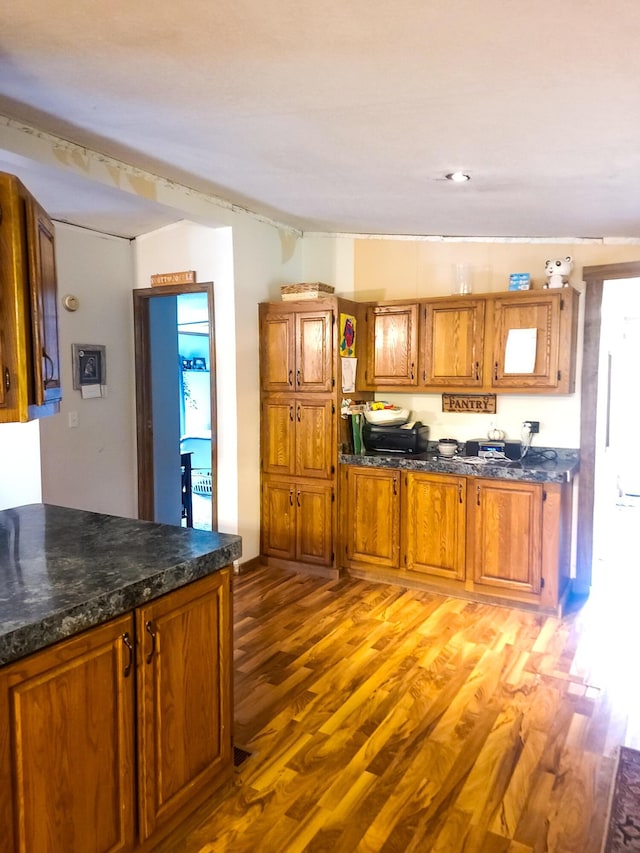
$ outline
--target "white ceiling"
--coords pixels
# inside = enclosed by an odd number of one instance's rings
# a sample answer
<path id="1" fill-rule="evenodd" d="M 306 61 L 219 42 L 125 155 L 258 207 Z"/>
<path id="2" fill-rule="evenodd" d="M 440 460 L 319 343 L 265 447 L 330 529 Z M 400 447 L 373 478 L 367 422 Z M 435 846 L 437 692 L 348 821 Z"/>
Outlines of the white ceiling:
<path id="1" fill-rule="evenodd" d="M 640 237 L 640 4 L 635 0 L 539 0 L 535 3 L 518 0 L 324 0 L 194 0 L 96 4 L 63 0 L 9 0 L 3 7 L 0 41 L 0 114 L 305 231 L 383 234 L 500 237 Z M 43 203 L 53 217 L 130 237 L 176 218 L 175 213 L 80 178 L 73 179 L 52 169 L 0 151 L 0 169 L 28 175 L 44 187 Z M 442 176 L 458 168 L 470 172 L 472 181 L 454 186 Z"/>

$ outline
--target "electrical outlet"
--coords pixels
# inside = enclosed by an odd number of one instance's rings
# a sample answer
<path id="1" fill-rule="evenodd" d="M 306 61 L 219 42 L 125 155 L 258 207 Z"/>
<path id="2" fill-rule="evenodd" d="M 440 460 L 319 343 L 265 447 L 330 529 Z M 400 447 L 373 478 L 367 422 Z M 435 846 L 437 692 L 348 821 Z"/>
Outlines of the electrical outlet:
<path id="1" fill-rule="evenodd" d="M 523 422 L 523 429 L 527 429 L 531 434 L 535 434 L 539 433 L 540 427 L 540 423 L 541 422 L 537 421 L 528 420 Z"/>

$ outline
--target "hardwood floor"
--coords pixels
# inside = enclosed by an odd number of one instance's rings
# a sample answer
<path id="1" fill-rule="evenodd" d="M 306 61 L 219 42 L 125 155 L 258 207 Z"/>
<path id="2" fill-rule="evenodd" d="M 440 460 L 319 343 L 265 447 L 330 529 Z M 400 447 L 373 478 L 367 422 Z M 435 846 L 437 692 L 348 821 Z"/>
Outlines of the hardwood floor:
<path id="1" fill-rule="evenodd" d="M 270 569 L 261 569 L 235 578 L 235 743 L 253 753 L 235 773 L 233 785 L 198 811 L 179 830 L 156 848 L 157 853 L 338 851 L 525 853 L 529 851 L 599 852 L 617 744 L 639 747 L 640 721 L 625 630 L 638 648 L 633 608 L 612 610 L 613 601 L 595 598 L 560 619 L 354 579 L 330 580 Z M 602 624 L 612 616 L 614 629 Z"/>

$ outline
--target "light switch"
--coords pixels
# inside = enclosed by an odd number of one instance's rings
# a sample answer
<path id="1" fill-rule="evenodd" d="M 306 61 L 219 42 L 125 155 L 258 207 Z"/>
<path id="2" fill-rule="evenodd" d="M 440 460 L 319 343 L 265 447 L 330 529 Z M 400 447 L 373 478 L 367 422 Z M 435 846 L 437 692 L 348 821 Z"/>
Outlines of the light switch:
<path id="1" fill-rule="evenodd" d="M 68 424 L 69 428 L 77 428 L 79 424 L 78 411 L 70 411 L 68 414 Z"/>

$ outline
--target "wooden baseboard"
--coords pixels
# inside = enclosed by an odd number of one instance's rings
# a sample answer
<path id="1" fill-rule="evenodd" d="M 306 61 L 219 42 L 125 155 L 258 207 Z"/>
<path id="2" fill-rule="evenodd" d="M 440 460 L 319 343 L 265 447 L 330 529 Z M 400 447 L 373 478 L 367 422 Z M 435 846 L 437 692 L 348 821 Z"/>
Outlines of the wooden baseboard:
<path id="1" fill-rule="evenodd" d="M 297 561 L 292 561 L 266 556 L 260 556 L 261 565 L 273 568 L 287 569 L 302 573 L 316 575 L 330 579 L 338 579 L 342 576 L 343 572 L 340 568 L 318 565 L 310 563 L 304 563 Z"/>
<path id="2" fill-rule="evenodd" d="M 263 565 L 264 565 L 260 556 L 256 556 L 236 565 L 234 568 L 234 574 L 238 575 L 247 573 L 255 570 Z"/>
<path id="3" fill-rule="evenodd" d="M 505 607 L 514 608 L 555 616 L 561 616 L 566 594 L 564 594 L 557 607 L 546 607 L 531 601 L 506 596 L 502 597 L 498 594 L 484 593 L 477 590 L 467 590 L 463 585 L 437 578 L 428 579 L 402 569 L 393 569 L 353 566 L 346 567 L 347 575 L 361 579 L 377 582 L 397 585 L 410 589 L 416 589 L 441 595 Z"/>

